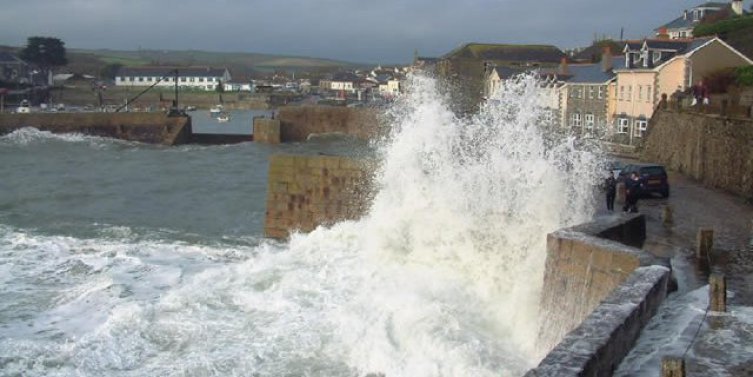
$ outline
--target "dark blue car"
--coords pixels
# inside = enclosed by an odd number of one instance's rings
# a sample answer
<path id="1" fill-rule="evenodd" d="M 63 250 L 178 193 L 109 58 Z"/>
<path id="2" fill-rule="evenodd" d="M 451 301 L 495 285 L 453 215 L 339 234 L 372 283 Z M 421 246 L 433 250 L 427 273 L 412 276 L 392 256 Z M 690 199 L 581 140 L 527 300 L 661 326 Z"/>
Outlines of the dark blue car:
<path id="1" fill-rule="evenodd" d="M 644 194 L 658 193 L 664 198 L 668 197 L 670 193 L 670 187 L 668 181 L 668 176 L 663 165 L 655 164 L 642 163 L 640 164 L 629 164 L 624 166 L 619 175 L 619 180 L 623 181 L 629 178 L 632 173 L 637 172 L 642 181 Z"/>

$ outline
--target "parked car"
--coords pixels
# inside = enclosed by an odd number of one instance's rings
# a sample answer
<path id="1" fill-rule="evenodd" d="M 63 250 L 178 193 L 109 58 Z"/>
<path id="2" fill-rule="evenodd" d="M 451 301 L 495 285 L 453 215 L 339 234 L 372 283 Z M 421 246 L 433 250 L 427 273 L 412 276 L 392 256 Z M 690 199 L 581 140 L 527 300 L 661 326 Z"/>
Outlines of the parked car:
<path id="1" fill-rule="evenodd" d="M 643 183 L 643 194 L 659 193 L 662 197 L 667 198 L 670 194 L 670 189 L 668 181 L 668 177 L 664 165 L 644 163 L 642 164 L 628 164 L 623 167 L 619 174 L 619 180 L 624 181 L 628 179 L 633 172 L 637 172 Z"/>

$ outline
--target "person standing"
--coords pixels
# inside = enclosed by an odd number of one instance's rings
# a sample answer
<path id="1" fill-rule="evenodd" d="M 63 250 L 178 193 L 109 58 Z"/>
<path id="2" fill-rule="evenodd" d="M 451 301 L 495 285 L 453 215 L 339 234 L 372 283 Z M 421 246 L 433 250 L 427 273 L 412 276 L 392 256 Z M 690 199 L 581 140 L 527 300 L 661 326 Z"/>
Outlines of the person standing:
<path id="1" fill-rule="evenodd" d="M 613 172 L 610 172 L 608 178 L 606 178 L 605 183 L 606 194 L 607 208 L 608 211 L 614 211 L 614 203 L 616 195 L 616 180 Z"/>
<path id="2" fill-rule="evenodd" d="M 637 205 L 638 199 L 641 194 L 642 190 L 642 182 L 637 172 L 632 172 L 630 178 L 626 180 L 625 184 L 626 188 L 626 198 L 625 205 L 623 208 L 623 212 L 628 212 L 634 213 L 638 212 Z"/>

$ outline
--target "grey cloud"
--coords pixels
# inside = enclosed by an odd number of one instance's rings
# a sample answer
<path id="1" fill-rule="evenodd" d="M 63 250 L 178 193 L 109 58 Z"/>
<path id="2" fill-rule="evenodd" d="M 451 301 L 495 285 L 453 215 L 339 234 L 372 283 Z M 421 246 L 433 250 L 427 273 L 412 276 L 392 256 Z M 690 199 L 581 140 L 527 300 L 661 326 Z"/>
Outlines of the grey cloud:
<path id="1" fill-rule="evenodd" d="M 697 3 L 689 1 L 657 1 L 647 0 L 617 1 L 576 0 L 572 1 L 552 0 L 526 1 L 514 0 L 474 0 L 468 1 L 432 0 L 249 0 L 181 0 L 148 1 L 144 0 L 3 0 L 0 16 L 0 44 L 22 45 L 30 35 L 48 35 L 61 37 L 69 47 L 126 49 L 145 48 L 259 52 L 314 56 L 366 62 L 405 62 L 411 59 L 415 47 L 424 55 L 440 55 L 464 42 L 541 43 L 553 44 L 563 48 L 589 44 L 594 33 L 618 36 L 621 27 L 625 27 L 627 37 L 636 38 L 652 33 L 653 28 L 679 15 L 682 10 Z"/>

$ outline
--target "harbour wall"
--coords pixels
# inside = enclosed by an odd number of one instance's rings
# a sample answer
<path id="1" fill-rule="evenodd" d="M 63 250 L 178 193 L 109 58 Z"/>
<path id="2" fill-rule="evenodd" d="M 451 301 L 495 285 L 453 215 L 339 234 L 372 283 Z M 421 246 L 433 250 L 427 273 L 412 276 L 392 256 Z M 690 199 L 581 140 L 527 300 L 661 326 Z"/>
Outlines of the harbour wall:
<path id="1" fill-rule="evenodd" d="M 377 110 L 365 108 L 353 108 L 330 106 L 291 106 L 289 107 L 281 107 L 278 111 L 278 118 L 280 122 L 280 137 L 282 142 L 306 141 L 311 134 L 345 134 L 361 139 L 368 139 L 378 136 L 380 129 Z"/>
<path id="2" fill-rule="evenodd" d="M 294 231 L 308 232 L 320 225 L 332 224 L 338 221 L 357 218 L 365 212 L 368 201 L 369 174 L 366 162 L 344 157 L 332 156 L 307 156 L 275 155 L 270 158 L 269 167 L 267 202 L 264 231 L 266 236 L 272 238 L 284 238 Z"/>
<path id="3" fill-rule="evenodd" d="M 670 285 L 671 273 L 668 260 L 658 258 L 640 249 L 645 239 L 645 217 L 641 215 L 612 215 L 584 224 L 550 233 L 547 237 L 547 254 L 541 304 L 539 347 L 547 355 L 537 367 L 525 376 L 609 376 L 629 352 L 643 328 L 656 312 L 666 296 Z"/>
<path id="4" fill-rule="evenodd" d="M 656 312 L 670 289 L 671 273 L 668 260 L 655 257 L 640 249 L 645 239 L 646 223 L 643 214 L 605 216 L 593 222 L 555 231 L 547 236 L 547 254 L 541 308 L 539 342 L 541 353 L 546 355 L 537 368 L 528 372 L 527 377 L 548 376 L 609 376 L 633 346 L 642 329 Z M 265 232 L 268 237 L 285 238 L 292 231 L 309 231 L 321 224 L 327 224 L 344 219 L 356 219 L 366 211 L 369 199 L 369 174 L 371 167 L 362 161 L 332 156 L 273 156 L 270 162 Z"/>
<path id="5" fill-rule="evenodd" d="M 31 127 L 55 133 L 79 133 L 94 136 L 107 137 L 153 144 L 176 145 L 191 142 L 191 119 L 187 117 L 169 117 L 163 113 L 30 113 L 28 114 L 0 114 L 0 135 L 10 133 L 20 128 Z"/>
<path id="6" fill-rule="evenodd" d="M 722 189 L 747 198 L 753 198 L 753 119 L 736 118 L 717 115 L 683 111 L 669 108 L 657 110 L 652 118 L 648 133 L 642 147 L 641 156 L 642 160 L 664 164 L 671 169 L 692 177 L 710 187 Z"/>

